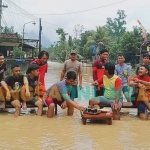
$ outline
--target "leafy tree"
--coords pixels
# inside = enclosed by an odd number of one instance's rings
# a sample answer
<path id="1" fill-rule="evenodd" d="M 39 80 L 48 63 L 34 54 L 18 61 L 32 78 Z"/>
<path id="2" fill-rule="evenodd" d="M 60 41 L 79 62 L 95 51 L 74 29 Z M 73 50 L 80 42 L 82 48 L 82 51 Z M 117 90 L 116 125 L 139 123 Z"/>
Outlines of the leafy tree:
<path id="1" fill-rule="evenodd" d="M 121 36 L 125 33 L 126 29 L 127 28 L 123 26 L 127 24 L 126 23 L 125 18 L 126 18 L 125 11 L 123 10 L 118 10 L 117 14 L 118 16 L 118 18 L 113 18 L 115 19 L 109 18 L 107 18 L 107 22 L 106 26 L 109 31 L 110 35 L 115 38 L 116 38 L 116 42 L 119 43 Z"/>

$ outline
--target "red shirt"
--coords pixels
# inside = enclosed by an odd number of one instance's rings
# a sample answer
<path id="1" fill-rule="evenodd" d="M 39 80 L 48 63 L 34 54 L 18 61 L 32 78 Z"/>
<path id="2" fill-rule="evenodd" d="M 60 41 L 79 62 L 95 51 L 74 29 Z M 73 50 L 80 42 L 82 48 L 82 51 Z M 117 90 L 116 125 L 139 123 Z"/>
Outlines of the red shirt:
<path id="1" fill-rule="evenodd" d="M 43 84 L 41 85 L 45 85 L 44 79 L 45 77 L 45 73 L 47 73 L 48 65 L 46 61 L 43 65 L 39 59 L 36 59 L 34 60 L 29 64 L 35 64 L 39 65 L 40 68 L 39 68 L 40 82 Z"/>
<path id="2" fill-rule="evenodd" d="M 94 81 L 98 79 L 100 80 L 100 78 L 103 78 L 104 72 L 104 63 L 105 65 L 104 60 L 103 62 L 100 58 L 99 60 L 95 60 L 94 64 L 93 65 L 93 79 Z M 103 84 L 100 84 L 100 87 L 103 87 Z"/>

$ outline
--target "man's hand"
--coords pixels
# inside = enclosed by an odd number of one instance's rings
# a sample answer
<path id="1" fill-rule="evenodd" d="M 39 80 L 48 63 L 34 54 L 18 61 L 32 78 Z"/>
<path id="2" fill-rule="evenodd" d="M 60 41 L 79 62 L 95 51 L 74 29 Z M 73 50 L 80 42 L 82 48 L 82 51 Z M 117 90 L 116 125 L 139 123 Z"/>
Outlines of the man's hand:
<path id="1" fill-rule="evenodd" d="M 100 84 L 96 81 L 95 80 L 92 84 L 92 85 L 96 86 L 94 85 L 98 85 Z"/>
<path id="2" fill-rule="evenodd" d="M 79 85 L 79 89 L 81 90 L 83 88 L 81 82 Z"/>
<path id="3" fill-rule="evenodd" d="M 27 98 L 30 97 L 30 92 L 28 91 L 26 91 L 25 95 Z"/>
<path id="4" fill-rule="evenodd" d="M 137 83 L 140 83 L 140 80 L 136 78 L 133 78 L 133 81 Z"/>
<path id="5" fill-rule="evenodd" d="M 115 103 L 113 107 L 114 107 L 114 110 L 116 110 L 120 109 L 120 107 L 118 103 Z"/>
<path id="6" fill-rule="evenodd" d="M 81 111 L 87 110 L 86 109 L 86 108 L 82 106 L 78 106 L 77 109 Z"/>
<path id="7" fill-rule="evenodd" d="M 10 100 L 11 96 L 10 92 L 8 90 L 6 93 L 6 99 L 9 100 Z"/>
<path id="8" fill-rule="evenodd" d="M 64 109 L 67 107 L 67 104 L 65 100 L 61 105 L 61 108 Z"/>
<path id="9" fill-rule="evenodd" d="M 140 83 L 138 83 L 138 87 L 141 88 L 145 88 L 145 85 L 144 85 Z"/>

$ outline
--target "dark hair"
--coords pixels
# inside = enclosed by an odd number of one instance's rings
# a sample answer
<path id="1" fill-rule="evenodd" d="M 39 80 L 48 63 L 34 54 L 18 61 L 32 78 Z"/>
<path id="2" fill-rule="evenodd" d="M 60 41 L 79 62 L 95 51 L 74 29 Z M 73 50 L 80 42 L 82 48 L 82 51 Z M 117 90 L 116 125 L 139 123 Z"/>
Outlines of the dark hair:
<path id="1" fill-rule="evenodd" d="M 98 53 L 101 54 L 102 54 L 106 52 L 109 53 L 107 49 L 103 49 Z"/>
<path id="2" fill-rule="evenodd" d="M 71 71 L 67 72 L 67 73 L 66 77 L 67 75 L 67 79 L 71 79 L 75 80 L 77 77 L 75 72 L 74 71 Z"/>
<path id="3" fill-rule="evenodd" d="M 0 55 L 0 56 L 4 56 L 1 52 Z"/>
<path id="4" fill-rule="evenodd" d="M 144 67 L 149 73 L 149 69 L 148 65 L 142 65 L 139 67 Z"/>
<path id="5" fill-rule="evenodd" d="M 148 53 L 144 53 L 146 54 L 143 54 L 143 59 L 145 57 L 150 59 L 150 55 Z"/>
<path id="6" fill-rule="evenodd" d="M 118 58 L 119 56 L 122 57 L 122 55 L 125 59 L 125 56 L 124 55 L 120 53 L 119 55 L 118 53 Z"/>
<path id="7" fill-rule="evenodd" d="M 27 70 L 26 73 L 27 74 L 32 73 L 30 72 L 38 69 L 39 69 L 39 65 L 35 64 L 30 64 L 32 65 L 29 65 Z"/>
<path id="8" fill-rule="evenodd" d="M 40 52 L 38 56 L 38 57 L 40 60 L 43 56 L 44 55 L 48 56 L 47 57 L 47 59 L 49 59 L 49 55 L 48 52 L 43 50 L 43 51 Z"/>
<path id="9" fill-rule="evenodd" d="M 11 65 L 11 70 L 15 68 L 16 67 L 20 67 L 20 66 L 16 64 L 12 64 L 14 65 Z"/>
<path id="10" fill-rule="evenodd" d="M 105 70 L 107 70 L 109 74 L 110 75 L 114 75 L 115 67 L 114 63 L 110 62 L 109 62 L 105 63 L 104 67 L 105 65 Z"/>

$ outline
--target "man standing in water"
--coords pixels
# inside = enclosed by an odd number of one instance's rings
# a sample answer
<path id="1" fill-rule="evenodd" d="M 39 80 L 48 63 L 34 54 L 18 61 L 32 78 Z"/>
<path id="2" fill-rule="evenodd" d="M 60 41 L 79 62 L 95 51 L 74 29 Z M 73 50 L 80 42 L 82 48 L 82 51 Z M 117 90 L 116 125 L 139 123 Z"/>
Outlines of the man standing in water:
<path id="1" fill-rule="evenodd" d="M 70 59 L 65 61 L 64 64 L 60 79 L 61 82 L 64 78 L 66 79 L 67 72 L 72 71 L 74 71 L 75 72 L 77 77 L 74 83 L 72 92 L 71 93 L 71 99 L 74 99 L 78 97 L 78 87 L 77 89 L 78 81 L 78 73 L 79 75 L 79 87 L 82 88 L 82 64 L 76 60 L 77 58 L 77 54 L 75 50 L 71 50 L 70 57 Z"/>
<path id="2" fill-rule="evenodd" d="M 47 73 L 48 66 L 47 61 L 49 59 L 49 55 L 47 51 L 41 51 L 39 54 L 37 59 L 33 60 L 30 64 L 35 64 L 39 65 L 39 71 L 40 75 L 39 73 L 40 77 L 40 84 L 44 86 L 45 86 L 45 80 L 44 82 L 45 74 L 46 73 Z"/>
<path id="3" fill-rule="evenodd" d="M 104 72 L 104 65 L 106 61 L 107 63 L 109 54 L 107 49 L 102 49 L 100 52 L 100 59 L 96 60 L 95 61 L 93 65 L 93 81 L 95 81 L 100 78 L 103 78 Z M 96 96 L 102 96 L 103 94 L 104 89 L 103 88 L 103 84 L 99 85 L 97 85 L 96 88 Z"/>
<path id="4" fill-rule="evenodd" d="M 125 58 L 124 58 L 123 54 L 119 54 L 118 57 L 118 63 L 115 67 L 115 74 L 119 76 L 120 77 L 122 81 L 123 89 L 122 89 L 124 94 L 127 101 L 130 101 L 129 92 L 128 86 L 130 81 L 131 75 L 131 71 L 130 67 L 126 64 L 123 62 L 125 62 Z"/>
<path id="5" fill-rule="evenodd" d="M 1 52 L 0 55 L 0 83 L 2 80 L 3 79 L 7 76 L 5 74 L 6 68 L 6 64 L 4 62 L 4 56 Z M 5 109 L 5 101 L 0 101 L 0 109 Z"/>

